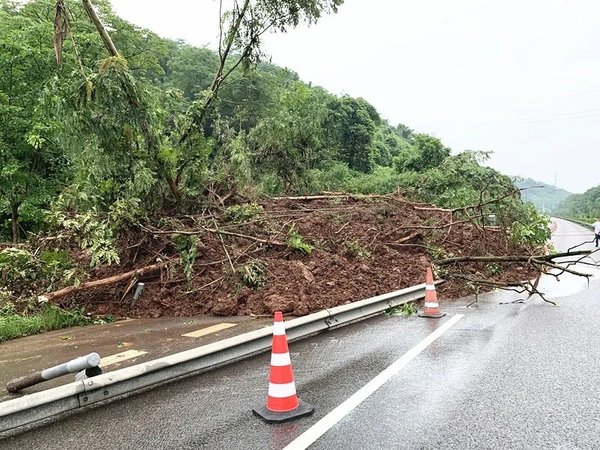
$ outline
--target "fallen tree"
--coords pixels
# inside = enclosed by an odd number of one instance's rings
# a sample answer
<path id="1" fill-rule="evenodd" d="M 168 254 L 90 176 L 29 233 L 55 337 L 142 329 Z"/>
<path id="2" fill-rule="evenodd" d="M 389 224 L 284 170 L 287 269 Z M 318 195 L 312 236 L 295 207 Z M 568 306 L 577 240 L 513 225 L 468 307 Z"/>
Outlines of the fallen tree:
<path id="1" fill-rule="evenodd" d="M 149 273 L 157 271 L 165 267 L 164 261 L 153 265 L 140 268 L 135 270 L 94 281 L 85 282 L 77 285 L 69 286 L 59 290 L 38 296 L 38 300 L 41 302 L 46 302 L 64 297 L 68 295 L 77 293 L 83 291 L 110 285 L 121 282 L 122 281 L 134 279 Z"/>
<path id="2" fill-rule="evenodd" d="M 435 266 L 442 268 L 443 278 L 461 280 L 472 285 L 477 296 L 480 287 L 488 287 L 514 291 L 520 293 L 527 292 L 530 297 L 537 294 L 546 302 L 556 305 L 556 303 L 546 298 L 545 294 L 538 289 L 539 282 L 542 275 L 546 274 L 559 279 L 560 275 L 567 273 L 588 279 L 593 275 L 570 268 L 575 264 L 592 265 L 597 265 L 583 260 L 599 250 L 580 250 L 574 252 L 570 251 L 559 253 L 536 255 L 481 256 L 468 256 L 447 258 L 434 261 Z M 536 270 L 537 274 L 534 280 L 498 282 L 490 279 L 476 278 L 461 273 L 459 265 L 470 262 L 485 263 L 507 263 L 518 264 L 524 267 L 531 267 Z"/>

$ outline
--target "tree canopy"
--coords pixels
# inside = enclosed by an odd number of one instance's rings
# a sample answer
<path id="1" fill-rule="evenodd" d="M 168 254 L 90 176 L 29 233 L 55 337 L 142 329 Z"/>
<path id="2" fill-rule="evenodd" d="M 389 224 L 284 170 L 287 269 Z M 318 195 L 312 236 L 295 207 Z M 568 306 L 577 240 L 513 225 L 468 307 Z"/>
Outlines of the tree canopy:
<path id="1" fill-rule="evenodd" d="M 15 241 L 52 226 L 86 227 L 89 237 L 81 240 L 110 254 L 110 243 L 120 228 L 145 216 L 167 212 L 194 213 L 210 198 L 222 199 L 234 195 L 308 194 L 324 190 L 344 190 L 363 193 L 383 193 L 402 189 L 419 200 L 450 207 L 503 195 L 514 187 L 509 179 L 483 164 L 487 155 L 480 152 L 453 153 L 438 137 L 416 132 L 404 124 L 389 124 L 366 99 L 335 95 L 322 88 L 302 82 L 295 72 L 262 61 L 261 38 L 271 30 L 283 32 L 303 22 L 314 23 L 324 14 L 336 12 L 343 0 L 240 0 L 221 15 L 219 46 L 214 50 L 166 39 L 117 17 L 108 0 L 32 0 L 26 3 L 0 0 L 0 237 Z"/>

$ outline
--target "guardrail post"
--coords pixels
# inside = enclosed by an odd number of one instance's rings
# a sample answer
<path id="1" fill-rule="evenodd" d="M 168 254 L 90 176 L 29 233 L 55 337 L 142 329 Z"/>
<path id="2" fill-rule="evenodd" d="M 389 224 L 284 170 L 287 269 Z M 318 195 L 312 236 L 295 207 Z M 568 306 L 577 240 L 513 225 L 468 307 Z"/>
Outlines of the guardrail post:
<path id="1" fill-rule="evenodd" d="M 6 388 L 8 392 L 14 393 L 20 390 L 37 384 L 46 381 L 71 373 L 75 373 L 89 369 L 96 368 L 100 362 L 100 356 L 96 353 L 90 353 L 90 354 L 80 357 L 59 365 L 41 371 L 12 380 L 8 382 Z"/>

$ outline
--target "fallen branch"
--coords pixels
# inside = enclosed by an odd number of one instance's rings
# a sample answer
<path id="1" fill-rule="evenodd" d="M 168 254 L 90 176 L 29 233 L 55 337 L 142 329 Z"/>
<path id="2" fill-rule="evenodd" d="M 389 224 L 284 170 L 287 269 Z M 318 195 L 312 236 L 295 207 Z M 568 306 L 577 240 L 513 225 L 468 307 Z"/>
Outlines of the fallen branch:
<path id="1" fill-rule="evenodd" d="M 446 265 L 465 262 L 528 262 L 532 260 L 543 261 L 551 261 L 556 258 L 584 255 L 589 255 L 591 252 L 587 250 L 581 250 L 583 251 L 559 253 L 549 255 L 529 256 L 522 255 L 506 256 L 468 256 L 449 258 L 435 261 L 435 264 L 440 265 Z"/>
<path id="2" fill-rule="evenodd" d="M 420 234 L 421 233 L 417 232 L 407 236 L 396 241 L 395 244 L 399 244 L 404 243 L 413 239 L 414 238 L 418 237 Z"/>
<path id="3" fill-rule="evenodd" d="M 60 298 L 73 293 L 113 284 L 126 280 L 133 277 L 138 277 L 159 270 L 164 267 L 166 263 L 163 262 L 138 269 L 118 275 L 94 281 L 85 282 L 75 286 L 70 286 L 57 291 L 52 292 L 38 296 L 38 300 L 41 302 L 46 302 Z"/>
<path id="4" fill-rule="evenodd" d="M 528 282 L 505 282 L 507 283 L 496 282 L 484 279 L 476 279 L 461 275 L 454 274 L 447 278 L 459 279 L 477 286 L 487 286 L 520 293 L 526 292 L 530 295 L 526 298 L 528 299 L 535 295 L 539 295 L 542 300 L 557 306 L 556 303 L 546 298 L 544 293 L 538 290 L 537 286 L 539 282 L 539 277 L 536 277 L 535 283 Z M 514 303 L 513 301 L 508 303 Z"/>
<path id="5" fill-rule="evenodd" d="M 224 251 L 229 262 L 231 268 L 233 273 L 235 273 L 235 268 L 232 261 L 221 234 L 219 234 L 219 239 L 222 245 L 222 247 Z M 213 219 L 213 223 L 215 227 L 215 228 L 218 232 L 218 227 L 217 223 L 215 219 Z"/>
<path id="6" fill-rule="evenodd" d="M 283 246 L 287 247 L 286 243 L 278 241 L 259 238 L 252 236 L 239 233 L 225 231 L 220 229 L 215 229 L 204 227 L 200 230 L 168 230 L 170 231 L 155 230 L 142 226 L 144 230 L 155 235 L 171 235 L 175 234 L 184 235 L 195 235 L 202 234 L 205 232 L 209 232 L 217 234 L 238 237 L 251 240 L 267 245 Z"/>
<path id="7" fill-rule="evenodd" d="M 198 288 L 189 291 L 185 291 L 181 293 L 187 295 L 200 291 L 214 284 L 224 280 L 224 277 L 220 277 Z"/>
<path id="8" fill-rule="evenodd" d="M 327 195 L 301 196 L 279 197 L 272 197 L 271 200 L 289 200 L 293 201 L 314 200 L 329 199 L 350 198 L 354 199 L 375 198 L 392 198 L 388 195 L 368 194 L 369 195 L 349 194 L 329 194 Z"/>

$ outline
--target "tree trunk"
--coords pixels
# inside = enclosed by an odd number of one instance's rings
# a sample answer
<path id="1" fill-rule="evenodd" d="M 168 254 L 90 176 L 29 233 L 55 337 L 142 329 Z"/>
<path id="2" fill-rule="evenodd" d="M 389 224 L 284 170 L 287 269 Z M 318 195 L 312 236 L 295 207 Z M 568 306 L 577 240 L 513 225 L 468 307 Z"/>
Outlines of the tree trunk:
<path id="1" fill-rule="evenodd" d="M 14 244 L 19 244 L 20 233 L 19 232 L 19 211 L 20 203 L 11 203 L 12 217 L 12 239 Z"/>
<path id="2" fill-rule="evenodd" d="M 112 57 L 119 56 L 119 53 L 116 48 L 113 42 L 105 28 L 102 24 L 90 0 L 82 0 L 83 5 L 88 15 L 94 24 L 106 48 Z"/>
<path id="3" fill-rule="evenodd" d="M 151 272 L 156 271 L 164 267 L 166 263 L 163 262 L 138 269 L 118 275 L 113 276 L 95 281 L 85 282 L 75 286 L 70 286 L 57 291 L 44 294 L 38 297 L 39 300 L 45 302 L 66 296 L 72 293 L 104 286 L 112 284 L 129 279 L 135 276 L 141 276 Z"/>

